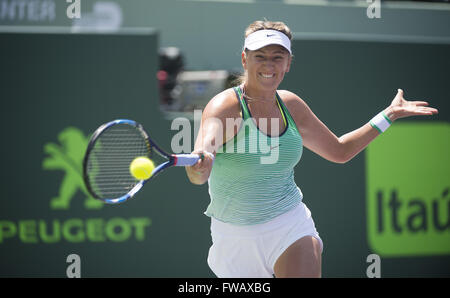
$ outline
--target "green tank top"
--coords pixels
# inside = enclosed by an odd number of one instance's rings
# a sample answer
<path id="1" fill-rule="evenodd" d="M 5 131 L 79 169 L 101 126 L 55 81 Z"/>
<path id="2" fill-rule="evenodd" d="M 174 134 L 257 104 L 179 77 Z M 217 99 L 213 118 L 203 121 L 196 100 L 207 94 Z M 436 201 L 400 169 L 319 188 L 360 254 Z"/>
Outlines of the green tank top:
<path id="1" fill-rule="evenodd" d="M 303 195 L 294 180 L 294 168 L 301 158 L 303 147 L 301 136 L 293 119 L 278 94 L 276 99 L 285 123 L 285 130 L 275 138 L 261 132 L 252 117 L 240 87 L 235 87 L 234 89 L 241 106 L 243 123 L 235 137 L 227 142 L 218 150 L 208 182 L 211 201 L 205 212 L 206 215 L 221 221 L 237 225 L 252 225 L 266 222 L 296 207 L 302 200 Z"/>

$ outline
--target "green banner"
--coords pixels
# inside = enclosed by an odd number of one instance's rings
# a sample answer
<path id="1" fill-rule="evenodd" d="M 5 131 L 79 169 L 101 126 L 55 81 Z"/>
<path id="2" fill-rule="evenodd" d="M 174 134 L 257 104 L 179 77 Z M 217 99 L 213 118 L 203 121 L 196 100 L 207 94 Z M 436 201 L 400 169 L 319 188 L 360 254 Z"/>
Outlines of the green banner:
<path id="1" fill-rule="evenodd" d="M 368 240 L 372 249 L 381 256 L 391 257 L 396 256 L 417 256 L 450 254 L 450 155 L 448 154 L 450 146 L 450 123 L 397 123 L 371 144 L 367 150 L 366 158 L 367 202 L 367 228 Z"/>

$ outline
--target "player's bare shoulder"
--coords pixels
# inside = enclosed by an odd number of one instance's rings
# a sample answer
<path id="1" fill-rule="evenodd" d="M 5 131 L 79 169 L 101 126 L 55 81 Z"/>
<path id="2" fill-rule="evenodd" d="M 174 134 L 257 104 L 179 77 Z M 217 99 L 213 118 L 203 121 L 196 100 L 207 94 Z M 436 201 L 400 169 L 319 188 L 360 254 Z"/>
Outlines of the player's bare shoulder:
<path id="1" fill-rule="evenodd" d="M 283 102 L 288 109 L 294 120 L 298 120 L 295 118 L 302 118 L 303 114 L 309 111 L 309 108 L 305 101 L 296 94 L 290 91 L 286 90 L 279 90 L 277 91 Z"/>
<path id="2" fill-rule="evenodd" d="M 203 114 L 203 118 L 213 117 L 221 119 L 236 118 L 240 117 L 240 106 L 235 94 L 234 89 L 230 88 L 221 92 L 215 96 L 209 101 L 204 110 Z"/>

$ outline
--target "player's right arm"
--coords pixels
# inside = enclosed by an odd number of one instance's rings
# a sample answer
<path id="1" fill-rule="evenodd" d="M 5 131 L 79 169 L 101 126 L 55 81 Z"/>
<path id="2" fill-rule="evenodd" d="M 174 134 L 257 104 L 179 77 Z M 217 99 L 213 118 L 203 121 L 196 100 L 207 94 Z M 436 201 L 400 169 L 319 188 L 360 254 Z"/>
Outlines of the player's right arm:
<path id="1" fill-rule="evenodd" d="M 240 106 L 237 100 L 233 89 L 227 89 L 214 97 L 206 106 L 203 112 L 198 135 L 196 139 L 193 153 L 201 154 L 204 158 L 199 160 L 195 165 L 186 167 L 187 176 L 192 183 L 200 185 L 205 183 L 208 179 L 212 169 L 213 161 L 213 157 L 207 153 L 211 153 L 215 156 L 217 151 L 224 143 L 233 138 L 237 131 L 239 123 L 235 119 L 242 119 L 240 113 Z M 237 125 L 228 125 L 232 122 Z M 227 124 L 227 119 L 231 120 Z"/>

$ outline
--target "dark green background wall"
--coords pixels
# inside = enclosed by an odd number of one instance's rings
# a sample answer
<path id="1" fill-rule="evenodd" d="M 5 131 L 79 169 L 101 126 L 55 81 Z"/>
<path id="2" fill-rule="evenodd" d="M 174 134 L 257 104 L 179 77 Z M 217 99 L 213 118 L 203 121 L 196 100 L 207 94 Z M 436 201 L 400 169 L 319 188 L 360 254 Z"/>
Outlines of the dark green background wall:
<path id="1" fill-rule="evenodd" d="M 350 36 L 358 36 L 368 38 L 407 40 L 437 40 L 449 43 L 450 31 L 450 6 L 445 3 L 434 3 L 414 1 L 381 1 L 381 18 L 371 19 L 367 17 L 368 2 L 363 0 L 358 1 L 348 0 L 318 1 L 292 0 L 263 0 L 241 1 L 218 0 L 212 1 L 184 0 L 110 0 L 106 1 L 92 0 L 80 0 L 81 19 L 68 19 L 66 12 L 70 4 L 65 1 L 53 0 L 42 1 L 38 0 L 29 0 L 25 2 L 35 2 L 35 6 L 19 4 L 25 0 L 1 0 L 5 5 L 0 6 L 0 26 L 15 26 L 36 31 L 49 26 L 72 28 L 78 32 L 85 27 L 95 27 L 99 25 L 109 31 L 115 28 L 157 28 L 160 32 L 160 46 L 166 47 L 171 46 L 178 47 L 184 52 L 187 70 L 240 70 L 240 53 L 243 43 L 244 30 L 252 21 L 266 18 L 270 20 L 282 20 L 291 28 L 295 36 L 331 36 L 335 38 Z"/>
<path id="2" fill-rule="evenodd" d="M 166 145 L 169 140 L 170 123 L 164 122 L 159 110 L 156 76 L 157 66 L 157 34 L 149 33 L 104 35 L 84 34 L 79 35 L 43 33 L 39 34 L 1 34 L 1 63 L 2 105 L 1 114 L 3 142 L 2 151 L 3 160 L 2 179 L 3 193 L 0 205 L 0 219 L 5 229 L 5 221 L 15 223 L 17 227 L 16 237 L 4 238 L 0 246 L 0 276 L 65 276 L 65 257 L 71 253 L 79 254 L 82 259 L 82 276 L 199 276 L 209 274 L 204 259 L 208 243 L 206 218 L 201 215 L 202 206 L 206 205 L 205 192 L 189 185 L 181 171 L 174 171 L 174 176 L 160 176 L 152 188 L 145 190 L 134 200 L 119 206 L 105 206 L 97 210 L 85 209 L 84 204 L 86 195 L 79 188 L 73 197 L 68 209 L 51 210 L 50 205 L 51 198 L 58 196 L 67 172 L 63 170 L 44 170 L 43 163 L 48 156 L 43 147 L 50 142 L 63 146 L 65 140 L 57 138 L 67 127 L 76 127 L 86 136 L 102 123 L 117 118 L 129 118 L 139 120 L 150 132 L 155 139 Z M 109 241 L 91 242 L 86 235 L 87 219 L 98 218 L 108 220 L 114 218 L 133 218 L 150 218 L 152 226 L 145 228 L 145 238 L 142 242 L 131 236 L 127 241 L 115 243 Z M 73 218 L 81 220 L 83 224 L 72 227 L 68 233 L 86 239 L 78 243 L 69 242 L 63 237 L 53 244 L 44 244 L 38 236 L 37 243 L 23 243 L 19 236 L 19 221 L 30 220 L 37 222 L 41 220 L 47 223 L 47 233 L 52 234 L 53 220 L 63 222 Z M 24 238 L 34 240 L 37 228 L 30 227 Z M 181 185 L 175 188 L 170 187 L 174 177 Z M 186 190 L 193 196 L 185 197 Z M 121 233 L 119 225 L 116 232 Z"/>

